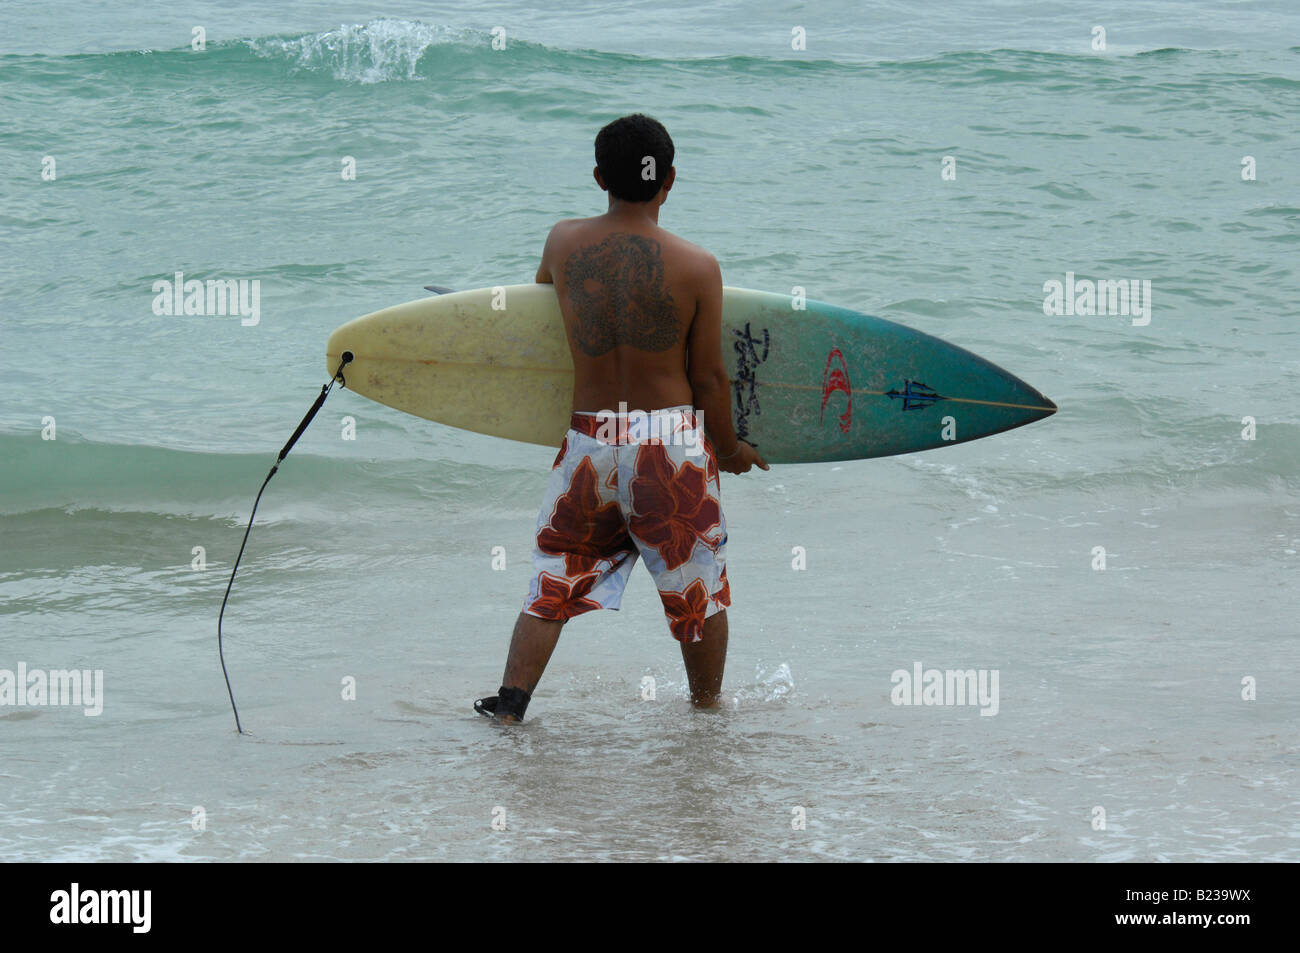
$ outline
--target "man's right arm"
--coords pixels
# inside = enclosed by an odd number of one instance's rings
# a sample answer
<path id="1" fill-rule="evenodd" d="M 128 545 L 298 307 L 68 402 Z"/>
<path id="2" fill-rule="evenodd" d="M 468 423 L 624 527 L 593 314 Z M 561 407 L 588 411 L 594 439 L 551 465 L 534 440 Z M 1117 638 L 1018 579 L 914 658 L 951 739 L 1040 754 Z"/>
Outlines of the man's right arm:
<path id="1" fill-rule="evenodd" d="M 696 314 L 689 333 L 688 346 L 688 377 L 692 389 L 694 406 L 703 414 L 704 426 L 717 454 L 719 467 L 727 472 L 745 473 L 755 464 L 765 470 L 769 467 L 753 447 L 737 438 L 732 420 L 731 385 L 722 357 L 721 327 L 722 287 L 720 268 L 715 258 L 709 255 L 699 291 Z"/>

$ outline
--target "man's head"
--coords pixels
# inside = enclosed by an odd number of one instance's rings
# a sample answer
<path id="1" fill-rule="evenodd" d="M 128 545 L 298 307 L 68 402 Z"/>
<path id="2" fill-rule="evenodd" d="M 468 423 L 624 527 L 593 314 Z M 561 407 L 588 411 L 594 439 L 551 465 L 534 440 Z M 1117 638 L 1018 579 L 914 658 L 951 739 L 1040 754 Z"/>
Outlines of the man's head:
<path id="1" fill-rule="evenodd" d="M 675 152 L 672 140 L 664 126 L 650 117 L 640 114 L 633 114 L 613 121 L 600 130 L 595 141 L 595 151 L 597 180 L 614 198 L 629 202 L 646 203 L 658 197 L 666 183 L 669 189 L 674 178 L 672 165 Z"/>

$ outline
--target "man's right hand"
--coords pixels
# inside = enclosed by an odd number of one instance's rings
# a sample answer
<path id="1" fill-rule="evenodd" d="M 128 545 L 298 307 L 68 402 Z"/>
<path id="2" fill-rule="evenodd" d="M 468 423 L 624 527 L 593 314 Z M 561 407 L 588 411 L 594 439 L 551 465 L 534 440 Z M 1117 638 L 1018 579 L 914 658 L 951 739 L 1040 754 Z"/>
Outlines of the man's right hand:
<path id="1" fill-rule="evenodd" d="M 740 439 L 736 450 L 725 459 L 721 455 L 717 456 L 719 469 L 734 474 L 742 474 L 748 472 L 754 465 L 765 471 L 771 468 L 753 446 Z"/>

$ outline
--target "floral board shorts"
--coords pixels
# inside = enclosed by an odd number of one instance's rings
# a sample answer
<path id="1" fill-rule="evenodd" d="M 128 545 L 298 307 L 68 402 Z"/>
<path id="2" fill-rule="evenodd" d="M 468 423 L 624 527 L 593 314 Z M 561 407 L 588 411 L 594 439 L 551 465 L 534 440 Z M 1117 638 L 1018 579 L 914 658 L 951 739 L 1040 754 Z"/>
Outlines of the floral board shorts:
<path id="1" fill-rule="evenodd" d="M 704 620 L 731 605 L 725 565 L 726 527 L 720 504 L 720 484 L 716 456 L 690 406 L 682 406 L 644 413 L 616 414 L 575 413 L 554 463 L 539 517 L 532 561 L 535 573 L 522 611 L 539 618 L 562 621 L 598 608 L 618 609 L 626 583 L 639 556 L 653 575 L 673 637 L 684 642 L 700 641 Z"/>

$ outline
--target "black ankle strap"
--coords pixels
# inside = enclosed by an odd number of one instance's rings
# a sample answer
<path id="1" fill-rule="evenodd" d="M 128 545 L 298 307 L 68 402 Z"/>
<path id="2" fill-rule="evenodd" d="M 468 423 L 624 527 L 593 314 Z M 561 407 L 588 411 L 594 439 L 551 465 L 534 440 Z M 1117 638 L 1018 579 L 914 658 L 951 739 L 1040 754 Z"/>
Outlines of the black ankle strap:
<path id="1" fill-rule="evenodd" d="M 511 715 L 522 720 L 527 707 L 531 699 L 531 693 L 519 688 L 509 688 L 502 686 L 499 690 L 495 712 L 498 716 L 503 715 Z"/>

